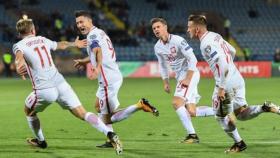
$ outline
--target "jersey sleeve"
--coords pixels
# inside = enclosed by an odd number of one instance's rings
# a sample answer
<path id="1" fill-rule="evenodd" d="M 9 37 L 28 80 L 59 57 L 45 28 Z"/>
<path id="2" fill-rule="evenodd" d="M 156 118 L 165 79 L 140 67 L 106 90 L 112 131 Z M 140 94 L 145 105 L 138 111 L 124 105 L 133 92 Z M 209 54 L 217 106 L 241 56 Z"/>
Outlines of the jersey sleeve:
<path id="1" fill-rule="evenodd" d="M 55 41 L 53 41 L 47 38 L 43 37 L 45 42 L 50 48 L 52 50 L 56 50 L 57 48 L 57 42 Z"/>
<path id="2" fill-rule="evenodd" d="M 226 83 L 228 76 L 229 64 L 224 53 L 223 52 L 222 48 L 221 48 L 214 44 L 210 45 L 211 44 L 204 46 L 201 51 L 207 55 L 210 59 L 208 60 L 212 60 L 215 67 L 218 72 L 220 80 L 220 82 L 218 86 L 221 88 L 225 88 Z"/>
<path id="3" fill-rule="evenodd" d="M 225 42 L 228 48 L 231 55 L 232 59 L 234 59 L 236 53 L 236 49 L 230 44 L 226 41 Z"/>
<path id="4" fill-rule="evenodd" d="M 161 55 L 155 46 L 154 48 L 155 54 L 156 55 L 158 60 L 160 73 L 163 80 L 166 79 L 170 78 L 169 77 L 168 66 L 167 68 L 166 60 L 165 62 L 163 55 L 162 57 L 162 53 Z"/>
<path id="5" fill-rule="evenodd" d="M 179 48 L 183 55 L 187 58 L 188 64 L 188 69 L 194 71 L 196 70 L 197 60 L 194 54 L 192 47 L 190 46 L 189 45 L 185 39 L 181 38 L 180 38 L 178 42 L 180 43 L 179 46 Z"/>
<path id="6" fill-rule="evenodd" d="M 100 40 L 98 35 L 96 34 L 91 34 L 88 39 L 88 43 L 90 47 L 91 50 L 95 48 L 100 47 L 100 41 L 102 40 Z"/>
<path id="7" fill-rule="evenodd" d="M 17 52 L 20 51 L 24 54 L 23 50 L 21 49 L 18 43 L 16 44 L 14 44 L 12 50 L 15 55 L 16 55 Z"/>

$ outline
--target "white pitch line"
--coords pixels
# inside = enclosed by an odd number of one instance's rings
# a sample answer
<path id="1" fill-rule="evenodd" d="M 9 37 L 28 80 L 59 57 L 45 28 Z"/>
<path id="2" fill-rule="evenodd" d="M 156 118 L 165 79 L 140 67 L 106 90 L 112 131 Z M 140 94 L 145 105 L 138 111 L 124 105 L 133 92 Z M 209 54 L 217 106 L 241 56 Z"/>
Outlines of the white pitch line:
<path id="1" fill-rule="evenodd" d="M 246 140 L 248 141 L 244 140 L 246 144 L 280 144 L 280 140 L 278 141 L 252 141 Z M 201 143 L 204 144 L 209 144 L 207 143 L 216 144 L 222 144 L 231 143 L 231 141 L 221 141 L 215 142 L 217 141 L 213 142 L 209 141 L 203 141 L 202 139 Z"/>

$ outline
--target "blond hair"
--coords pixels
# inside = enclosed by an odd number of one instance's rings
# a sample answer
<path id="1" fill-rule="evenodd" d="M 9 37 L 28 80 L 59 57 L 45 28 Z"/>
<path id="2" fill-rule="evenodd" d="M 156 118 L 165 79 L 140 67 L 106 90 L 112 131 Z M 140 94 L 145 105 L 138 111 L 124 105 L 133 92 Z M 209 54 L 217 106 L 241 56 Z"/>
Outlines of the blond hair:
<path id="1" fill-rule="evenodd" d="M 17 32 L 21 35 L 23 35 L 31 33 L 34 28 L 34 24 L 32 20 L 33 19 L 20 19 L 16 24 L 16 28 Z"/>
<path id="2" fill-rule="evenodd" d="M 207 22 L 206 17 L 205 15 L 191 15 L 188 17 L 188 21 L 193 21 L 193 23 L 205 26 L 207 26 Z"/>

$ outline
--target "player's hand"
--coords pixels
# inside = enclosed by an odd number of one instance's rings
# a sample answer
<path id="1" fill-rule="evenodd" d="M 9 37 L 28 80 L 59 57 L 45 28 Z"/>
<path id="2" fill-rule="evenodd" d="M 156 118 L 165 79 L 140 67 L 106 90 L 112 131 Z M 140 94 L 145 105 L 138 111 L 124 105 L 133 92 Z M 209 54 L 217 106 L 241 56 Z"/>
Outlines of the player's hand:
<path id="1" fill-rule="evenodd" d="M 168 84 L 164 84 L 164 88 L 165 92 L 170 93 L 170 85 Z"/>
<path id="2" fill-rule="evenodd" d="M 17 73 L 21 76 L 23 76 L 27 74 L 27 70 L 25 65 L 20 65 L 22 66 L 17 66 L 16 69 Z"/>
<path id="3" fill-rule="evenodd" d="M 76 47 L 81 48 L 86 48 L 87 46 L 87 40 L 86 39 L 80 40 L 79 41 L 79 36 L 77 36 L 76 40 L 74 42 Z"/>
<path id="4" fill-rule="evenodd" d="M 190 82 L 190 80 L 186 79 L 184 79 L 180 81 L 180 83 L 183 88 L 187 88 L 189 86 Z"/>
<path id="5" fill-rule="evenodd" d="M 225 90 L 223 88 L 219 88 L 218 91 L 218 97 L 220 101 L 224 101 L 225 99 Z"/>
<path id="6" fill-rule="evenodd" d="M 82 59 L 75 59 L 74 62 L 74 67 L 80 70 L 84 69 L 85 68 L 85 64 Z"/>
<path id="7" fill-rule="evenodd" d="M 92 74 L 90 76 L 89 74 L 89 79 L 92 80 L 98 79 L 97 78 L 99 73 L 99 69 L 95 67 L 91 67 L 93 68 L 90 70 L 92 70 Z"/>

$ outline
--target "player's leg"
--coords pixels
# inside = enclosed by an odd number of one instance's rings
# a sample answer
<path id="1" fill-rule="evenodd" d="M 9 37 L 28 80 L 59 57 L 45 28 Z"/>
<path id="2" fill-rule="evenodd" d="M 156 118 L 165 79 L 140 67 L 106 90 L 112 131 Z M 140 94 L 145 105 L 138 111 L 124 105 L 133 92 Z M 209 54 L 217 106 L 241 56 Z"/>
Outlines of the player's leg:
<path id="1" fill-rule="evenodd" d="M 58 94 L 54 87 L 49 89 L 46 89 L 34 91 L 26 98 L 24 111 L 25 111 L 26 116 L 28 124 L 34 136 L 34 138 L 27 138 L 27 142 L 33 146 L 41 148 L 46 148 L 47 144 L 45 140 L 41 126 L 40 121 L 36 113 L 42 111 L 49 105 L 54 101 L 56 100 Z"/>
<path id="2" fill-rule="evenodd" d="M 182 124 L 186 131 L 187 135 L 185 139 L 180 142 L 185 143 L 198 143 L 199 141 L 199 140 L 196 133 L 192 123 L 190 114 L 186 108 L 185 105 L 185 100 L 180 97 L 176 96 L 174 96 L 173 99 L 172 104 Z"/>
<path id="3" fill-rule="evenodd" d="M 198 85 L 192 85 L 194 86 L 193 91 L 187 102 L 186 107 L 188 111 L 192 117 L 196 117 L 196 116 L 198 117 L 213 116 L 214 114 L 213 108 L 208 106 L 197 106 L 198 103 L 201 97 L 198 93 L 197 86 Z"/>
<path id="4" fill-rule="evenodd" d="M 192 117 L 199 116 L 213 116 L 214 114 L 213 109 L 212 107 L 204 106 L 196 106 L 198 103 L 201 97 L 198 92 L 198 84 L 200 79 L 200 75 L 199 72 L 195 72 L 191 80 L 189 85 L 187 94 L 185 94 L 186 101 L 186 107 L 188 111 Z"/>
<path id="5" fill-rule="evenodd" d="M 197 106 L 196 109 L 196 116 L 199 117 L 214 116 L 214 112 L 212 107 L 206 106 Z"/>
<path id="6" fill-rule="evenodd" d="M 157 109 L 150 104 L 149 103 L 146 99 L 142 99 L 136 104 L 130 105 L 127 107 L 123 109 L 117 110 L 120 104 L 118 98 L 118 93 L 120 88 L 122 84 L 122 81 L 121 81 L 114 83 L 114 84 L 107 87 L 105 87 L 102 89 L 100 88 L 98 93 L 97 91 L 97 96 L 101 99 L 102 97 L 102 102 L 100 101 L 102 114 L 111 114 L 111 122 L 105 122 L 108 123 L 113 123 L 121 121 L 131 116 L 132 114 L 141 109 L 147 112 L 150 112 L 156 115 L 158 114 L 158 113 Z"/>
<path id="7" fill-rule="evenodd" d="M 199 95 L 197 90 L 197 86 L 199 81 L 200 76 L 198 72 L 195 72 L 192 78 L 188 87 L 182 86 L 181 82 L 177 82 L 177 83 L 173 99 L 172 104 L 175 110 L 183 125 L 187 132 L 187 135 L 183 141 L 180 142 L 185 143 L 198 143 L 199 139 L 196 133 L 191 120 L 191 115 L 195 116 L 196 112 L 196 108 L 195 105 L 199 100 Z"/>
<path id="8" fill-rule="evenodd" d="M 100 104 L 99 105 L 100 99 L 97 97 L 96 96 L 95 104 L 94 106 L 96 111 L 98 112 L 98 116 L 101 120 L 103 116 L 101 113 Z M 96 145 L 96 147 L 101 148 L 113 148 L 113 146 L 108 138 L 107 139 L 104 144 Z M 112 124 L 110 123 L 107 124 L 103 121 L 108 128 L 112 131 L 114 131 L 113 128 Z"/>
<path id="9" fill-rule="evenodd" d="M 142 98 L 137 104 L 135 104 L 131 105 L 126 108 L 115 111 L 111 118 L 112 123 L 118 122 L 128 118 L 129 117 L 134 113 L 137 111 L 142 110 L 146 112 L 149 112 L 156 116 L 160 115 L 159 114 L 158 110 L 153 106 L 151 105 L 147 99 Z M 113 99 L 110 101 L 115 102 L 112 100 L 117 100 L 117 98 L 115 97 L 110 98 Z"/>
<path id="10" fill-rule="evenodd" d="M 256 117 L 260 114 L 264 112 L 265 112 L 266 109 L 270 109 L 266 107 L 269 107 L 269 104 L 264 103 L 263 105 L 255 105 L 247 106 L 247 102 L 245 96 L 245 87 L 243 83 L 243 86 L 239 86 L 241 87 L 235 90 L 235 95 L 233 99 L 234 112 L 236 116 L 237 119 L 243 121 L 252 119 Z M 274 110 L 274 108 L 270 108 L 273 110 Z M 269 111 L 271 110 L 267 110 Z"/>
<path id="11" fill-rule="evenodd" d="M 234 145 L 227 150 L 225 151 L 228 153 L 235 152 L 239 152 L 244 150 L 247 148 L 246 145 L 239 134 L 235 123 L 234 120 L 233 114 L 232 95 L 233 93 L 226 91 L 225 98 L 225 100 L 224 101 L 220 101 L 218 98 L 217 94 L 218 88 L 215 88 L 212 99 L 213 101 L 213 107 L 215 114 L 216 119 L 222 128 L 226 133 L 229 136 L 234 140 Z"/>
<path id="12" fill-rule="evenodd" d="M 117 135 L 107 127 L 99 117 L 93 113 L 89 112 L 87 112 L 81 104 L 81 103 L 75 92 L 72 89 L 70 85 L 66 82 L 62 83 L 58 87 L 59 96 L 57 100 L 61 107 L 68 109 L 70 109 L 71 113 L 78 118 L 87 122 L 93 127 L 95 128 L 106 135 L 113 145 L 115 149 L 117 154 L 123 153 L 122 152 L 122 145 Z"/>

